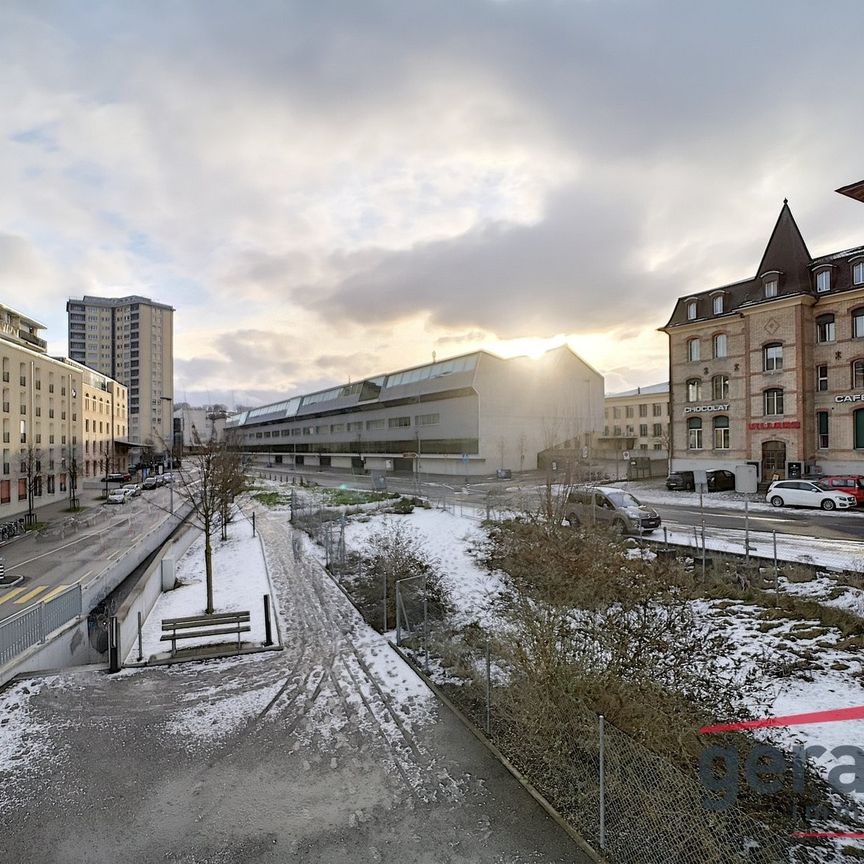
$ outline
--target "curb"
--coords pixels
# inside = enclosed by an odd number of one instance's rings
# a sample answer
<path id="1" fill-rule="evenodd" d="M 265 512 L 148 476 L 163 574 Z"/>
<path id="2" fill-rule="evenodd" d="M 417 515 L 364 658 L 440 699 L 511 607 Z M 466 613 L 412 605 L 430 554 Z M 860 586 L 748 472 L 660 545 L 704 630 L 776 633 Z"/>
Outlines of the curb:
<path id="1" fill-rule="evenodd" d="M 552 820 L 575 842 L 577 846 L 597 864 L 608 864 L 607 860 L 599 854 L 507 758 L 490 739 L 485 736 L 418 666 L 415 662 L 392 641 L 387 640 L 389 645 L 397 654 L 424 682 L 434 694 L 457 718 L 487 750 L 513 777 L 543 809 Z"/>
<path id="2" fill-rule="evenodd" d="M 144 668 L 173 665 L 192 662 L 205 662 L 217 659 L 227 659 L 262 653 L 283 651 L 285 646 L 281 645 L 240 648 L 242 650 L 223 651 L 197 655 L 189 655 L 181 657 L 174 657 L 152 658 L 148 661 L 124 663 L 121 669 Z"/>

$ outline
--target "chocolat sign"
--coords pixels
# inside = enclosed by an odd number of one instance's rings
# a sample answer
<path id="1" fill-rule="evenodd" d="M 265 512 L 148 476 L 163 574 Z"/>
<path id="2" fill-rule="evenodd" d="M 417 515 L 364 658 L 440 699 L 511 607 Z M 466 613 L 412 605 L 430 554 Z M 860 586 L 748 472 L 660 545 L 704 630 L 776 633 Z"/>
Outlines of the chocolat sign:
<path id="1" fill-rule="evenodd" d="M 683 412 L 685 415 L 693 413 L 702 413 L 722 411 L 728 411 L 730 406 L 728 404 L 718 404 L 698 406 L 689 406 L 685 407 Z"/>
<path id="2" fill-rule="evenodd" d="M 845 403 L 864 402 L 864 394 L 854 394 L 835 396 L 833 400 L 837 403 Z"/>

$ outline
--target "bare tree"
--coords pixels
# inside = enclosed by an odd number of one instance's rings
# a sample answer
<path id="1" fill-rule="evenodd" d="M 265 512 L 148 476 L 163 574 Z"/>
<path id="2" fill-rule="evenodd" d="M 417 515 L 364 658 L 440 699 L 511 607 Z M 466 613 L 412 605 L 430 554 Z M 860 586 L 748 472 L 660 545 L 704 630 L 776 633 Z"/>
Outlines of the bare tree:
<path id="1" fill-rule="evenodd" d="M 25 526 L 30 527 L 36 522 L 34 503 L 34 497 L 41 494 L 42 475 L 41 466 L 41 448 L 35 447 L 31 442 L 22 452 L 21 472 L 26 475 L 28 508 L 25 520 Z"/>
<path id="2" fill-rule="evenodd" d="M 218 440 L 212 435 L 206 442 L 196 436 L 194 454 L 188 454 L 181 475 L 182 482 L 177 485 L 177 494 L 190 506 L 190 521 L 203 532 L 205 540 L 206 613 L 211 615 L 214 611 L 212 541 L 218 529 L 222 540 L 227 539 L 227 526 L 231 518 L 231 505 L 236 495 L 243 491 L 245 484 L 241 452 L 228 440 Z"/>

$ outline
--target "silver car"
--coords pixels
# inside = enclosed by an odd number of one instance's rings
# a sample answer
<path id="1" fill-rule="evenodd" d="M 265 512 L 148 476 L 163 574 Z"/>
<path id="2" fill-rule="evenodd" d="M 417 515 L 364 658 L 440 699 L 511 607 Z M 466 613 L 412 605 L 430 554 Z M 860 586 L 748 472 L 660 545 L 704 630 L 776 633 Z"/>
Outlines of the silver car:
<path id="1" fill-rule="evenodd" d="M 565 517 L 572 527 L 602 525 L 610 528 L 618 533 L 645 534 L 655 530 L 661 525 L 661 518 L 654 509 L 643 504 L 630 493 L 620 488 L 612 486 L 596 486 L 575 488 L 568 494 Z"/>

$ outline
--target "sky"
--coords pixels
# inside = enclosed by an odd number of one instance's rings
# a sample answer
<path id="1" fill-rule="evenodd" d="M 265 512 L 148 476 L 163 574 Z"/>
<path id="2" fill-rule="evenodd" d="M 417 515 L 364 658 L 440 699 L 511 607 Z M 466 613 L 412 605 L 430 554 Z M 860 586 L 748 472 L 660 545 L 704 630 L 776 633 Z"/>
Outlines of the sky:
<path id="1" fill-rule="evenodd" d="M 690 0 L 237 0 L 125 0 L 60 2 L 3 0 L 0 14 L 0 300 L 44 323 L 51 353 L 66 353 L 66 301 L 69 297 L 143 295 L 175 307 L 175 400 L 257 405 L 289 395 L 484 348 L 509 356 L 565 342 L 604 375 L 609 392 L 666 380 L 666 323 L 677 297 L 753 276 L 785 197 L 813 255 L 864 244 L 864 207 L 832 191 L 864 177 L 860 0 L 695 3 Z"/>

